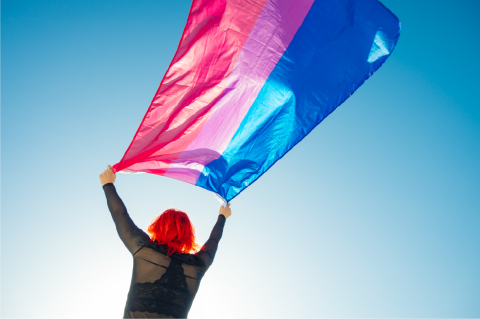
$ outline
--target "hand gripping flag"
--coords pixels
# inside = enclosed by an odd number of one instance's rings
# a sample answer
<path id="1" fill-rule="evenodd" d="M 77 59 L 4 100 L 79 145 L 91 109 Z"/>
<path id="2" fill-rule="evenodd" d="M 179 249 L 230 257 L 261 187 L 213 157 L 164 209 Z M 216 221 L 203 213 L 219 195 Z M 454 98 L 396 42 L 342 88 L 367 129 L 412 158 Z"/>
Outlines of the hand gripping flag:
<path id="1" fill-rule="evenodd" d="M 114 172 L 144 172 L 169 177 L 199 186 L 215 193 L 227 203 L 256 180 L 344 101 L 385 62 L 397 43 L 401 26 L 396 16 L 376 0 L 194 0 L 176 53 L 131 143 L 121 161 L 114 166 Z"/>

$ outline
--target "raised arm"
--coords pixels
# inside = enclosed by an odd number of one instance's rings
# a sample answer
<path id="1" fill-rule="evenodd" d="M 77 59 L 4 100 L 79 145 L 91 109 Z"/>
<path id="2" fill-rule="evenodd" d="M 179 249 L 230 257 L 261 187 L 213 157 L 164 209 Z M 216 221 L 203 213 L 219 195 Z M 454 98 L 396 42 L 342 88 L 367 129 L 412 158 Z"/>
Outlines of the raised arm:
<path id="1" fill-rule="evenodd" d="M 115 223 L 118 235 L 132 255 L 138 250 L 145 241 L 149 241 L 148 235 L 136 226 L 129 216 L 126 208 L 116 191 L 114 184 L 116 177 L 109 165 L 106 170 L 99 176 L 105 193 L 109 210 Z"/>
<path id="2" fill-rule="evenodd" d="M 231 216 L 230 204 L 227 204 L 226 208 L 222 206 L 220 209 L 216 224 L 214 226 L 210 236 L 198 254 L 204 261 L 208 269 L 213 262 L 218 246 L 220 240 L 222 236 L 225 223 L 226 219 Z"/>

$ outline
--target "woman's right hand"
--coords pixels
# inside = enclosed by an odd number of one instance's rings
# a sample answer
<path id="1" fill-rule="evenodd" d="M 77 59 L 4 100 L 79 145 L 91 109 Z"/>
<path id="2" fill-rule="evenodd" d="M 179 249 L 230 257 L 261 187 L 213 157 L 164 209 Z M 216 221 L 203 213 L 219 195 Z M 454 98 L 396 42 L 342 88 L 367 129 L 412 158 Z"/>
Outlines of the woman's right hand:
<path id="1" fill-rule="evenodd" d="M 219 211 L 219 215 L 224 215 L 224 216 L 227 220 L 231 215 L 230 203 L 227 203 L 227 205 L 225 208 L 223 205 L 221 206 Z"/>

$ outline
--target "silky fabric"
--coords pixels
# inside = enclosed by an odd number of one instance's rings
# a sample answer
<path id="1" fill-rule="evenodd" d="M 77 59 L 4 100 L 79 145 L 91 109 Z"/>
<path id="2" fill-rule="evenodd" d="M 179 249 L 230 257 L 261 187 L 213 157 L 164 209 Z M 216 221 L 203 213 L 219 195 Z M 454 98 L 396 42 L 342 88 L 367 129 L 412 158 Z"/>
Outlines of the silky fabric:
<path id="1" fill-rule="evenodd" d="M 176 53 L 133 139 L 121 160 L 111 168 L 114 172 L 154 174 L 183 181 L 211 191 L 224 203 L 229 202 L 251 185 L 295 146 L 374 74 L 393 52 L 399 38 L 401 25 L 397 17 L 377 0 L 194 0 Z M 298 164 L 289 168 L 292 172 L 303 163 L 300 157 Z"/>
<path id="2" fill-rule="evenodd" d="M 209 238 L 200 251 L 195 254 L 173 254 L 167 257 L 167 247 L 150 241 L 150 237 L 135 225 L 128 213 L 126 208 L 112 183 L 108 183 L 103 186 L 107 200 L 108 207 L 114 220 L 119 237 L 132 255 L 134 263 L 131 283 L 124 312 L 124 318 L 186 318 L 199 287 L 200 281 L 213 262 L 226 220 L 225 215 L 219 215 L 216 223 Z"/>

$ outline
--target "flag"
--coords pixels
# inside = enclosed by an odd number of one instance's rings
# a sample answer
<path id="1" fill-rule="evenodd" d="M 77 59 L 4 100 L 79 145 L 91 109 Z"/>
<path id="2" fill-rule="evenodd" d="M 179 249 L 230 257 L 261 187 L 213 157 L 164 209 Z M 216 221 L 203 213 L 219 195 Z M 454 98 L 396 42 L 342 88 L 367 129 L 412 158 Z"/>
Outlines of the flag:
<path id="1" fill-rule="evenodd" d="M 249 186 L 298 143 L 327 116 L 341 104 L 381 66 L 392 52 L 400 34 L 401 25 L 397 17 L 377 0 L 194 0 L 176 53 L 131 143 L 120 162 L 114 165 L 114 172 L 144 172 L 180 180 L 209 190 L 228 202 Z"/>

